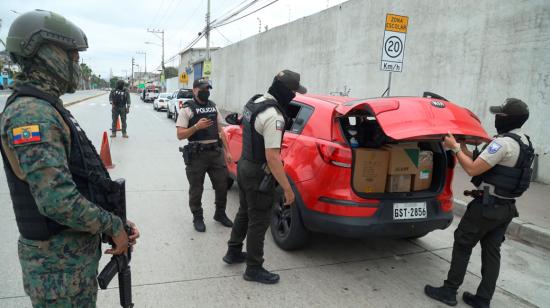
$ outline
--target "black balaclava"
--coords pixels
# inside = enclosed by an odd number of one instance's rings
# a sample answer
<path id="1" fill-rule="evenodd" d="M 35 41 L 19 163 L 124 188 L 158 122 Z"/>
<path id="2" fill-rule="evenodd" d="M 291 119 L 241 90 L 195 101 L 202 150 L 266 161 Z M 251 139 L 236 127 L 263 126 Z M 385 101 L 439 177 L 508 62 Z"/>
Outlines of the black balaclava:
<path id="1" fill-rule="evenodd" d="M 119 90 L 123 90 L 124 88 L 124 81 L 122 80 L 118 80 L 116 84 L 116 88 Z"/>
<path id="2" fill-rule="evenodd" d="M 273 82 L 269 89 L 268 88 L 268 93 L 272 95 L 282 107 L 286 110 L 286 109 L 288 105 L 296 95 L 296 94 L 280 81 L 275 78 L 274 78 Z"/>
<path id="3" fill-rule="evenodd" d="M 208 102 L 210 94 L 210 91 L 208 90 L 199 90 L 197 94 L 197 98 L 204 104 Z"/>
<path id="4" fill-rule="evenodd" d="M 514 129 L 517 129 L 522 127 L 529 117 L 529 114 L 523 115 L 511 115 L 495 114 L 495 126 L 498 134 L 506 133 Z"/>

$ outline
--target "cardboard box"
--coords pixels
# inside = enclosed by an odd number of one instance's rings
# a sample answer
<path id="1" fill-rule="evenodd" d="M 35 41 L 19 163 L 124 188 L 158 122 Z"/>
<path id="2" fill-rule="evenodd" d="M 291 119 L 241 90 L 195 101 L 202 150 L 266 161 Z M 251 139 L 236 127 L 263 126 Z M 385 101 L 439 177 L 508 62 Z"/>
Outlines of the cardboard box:
<path id="1" fill-rule="evenodd" d="M 355 150 L 355 162 L 353 176 L 353 184 L 356 191 L 367 193 L 383 193 L 385 190 L 388 167 L 389 153 L 386 151 L 378 149 L 372 149 L 360 148 Z"/>
<path id="2" fill-rule="evenodd" d="M 411 187 L 412 175 L 408 174 L 406 175 L 389 175 L 387 179 L 386 188 L 386 192 L 410 192 Z"/>
<path id="3" fill-rule="evenodd" d="M 429 189 L 431 185 L 433 173 L 433 152 L 429 151 L 420 151 L 419 156 L 419 164 L 417 172 L 413 177 L 412 191 L 417 191 Z"/>
<path id="4" fill-rule="evenodd" d="M 389 145 L 384 147 L 390 154 L 390 158 L 388 172 L 389 175 L 403 175 L 410 174 L 408 175 L 416 174 L 418 169 L 419 157 L 419 149 L 417 143 L 403 143 L 405 144 Z"/>

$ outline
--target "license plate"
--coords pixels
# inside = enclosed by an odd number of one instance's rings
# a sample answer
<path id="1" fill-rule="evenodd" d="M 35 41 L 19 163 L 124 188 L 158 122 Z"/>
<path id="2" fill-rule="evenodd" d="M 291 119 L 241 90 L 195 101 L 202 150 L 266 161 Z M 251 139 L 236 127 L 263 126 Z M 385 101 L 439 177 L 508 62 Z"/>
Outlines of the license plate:
<path id="1" fill-rule="evenodd" d="M 414 203 L 393 203 L 393 219 L 396 220 L 415 219 L 428 217 L 427 216 L 426 202 L 418 202 Z"/>

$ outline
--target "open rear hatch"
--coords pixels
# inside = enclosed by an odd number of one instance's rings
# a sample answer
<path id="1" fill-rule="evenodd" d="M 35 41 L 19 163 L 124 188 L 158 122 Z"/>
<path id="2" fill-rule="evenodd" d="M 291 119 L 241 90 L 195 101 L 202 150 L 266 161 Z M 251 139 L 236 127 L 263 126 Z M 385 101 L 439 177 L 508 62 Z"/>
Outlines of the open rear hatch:
<path id="1" fill-rule="evenodd" d="M 381 98 L 351 101 L 336 107 L 336 111 L 344 116 L 358 113 L 373 116 L 387 136 L 395 140 L 441 140 L 449 131 L 458 139 L 464 140 L 469 143 L 478 143 L 490 140 L 476 115 L 469 110 L 444 100 L 431 98 L 415 97 L 401 97 L 399 98 Z"/>
<path id="2" fill-rule="evenodd" d="M 472 144 L 477 144 L 490 140 L 477 117 L 469 110 L 442 99 L 419 97 L 390 97 L 351 101 L 338 106 L 335 111 L 339 113 L 339 120 L 342 134 L 353 149 L 353 167 L 352 186 L 358 195 L 365 198 L 417 198 L 432 197 L 440 193 L 444 187 L 447 168 L 450 163 L 440 142 L 449 131 L 459 140 L 463 140 Z M 379 150 L 409 145 L 418 148 L 418 154 L 429 154 L 433 162 L 431 183 L 428 188 L 423 188 L 419 191 L 414 191 L 413 187 L 409 192 L 390 192 L 386 186 L 385 191 L 368 192 L 358 187 L 355 174 L 360 166 L 356 165 L 358 153 L 367 150 Z"/>

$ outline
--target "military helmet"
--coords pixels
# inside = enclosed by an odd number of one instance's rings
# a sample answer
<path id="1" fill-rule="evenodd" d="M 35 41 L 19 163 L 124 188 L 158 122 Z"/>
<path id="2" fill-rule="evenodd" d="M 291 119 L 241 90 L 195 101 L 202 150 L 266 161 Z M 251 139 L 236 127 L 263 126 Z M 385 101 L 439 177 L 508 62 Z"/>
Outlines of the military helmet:
<path id="1" fill-rule="evenodd" d="M 6 41 L 6 50 L 15 56 L 24 57 L 30 57 L 34 56 L 41 46 L 46 43 L 53 43 L 65 50 L 74 50 L 83 51 L 88 48 L 88 44 L 86 36 L 82 30 L 71 22 L 60 15 L 53 12 L 42 10 L 35 10 L 20 15 L 15 19 L 10 28 Z"/>

